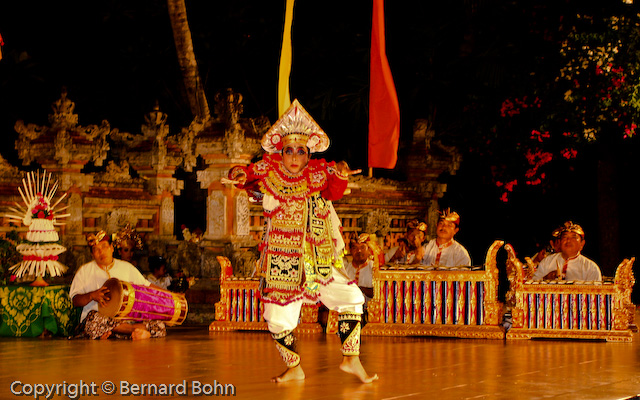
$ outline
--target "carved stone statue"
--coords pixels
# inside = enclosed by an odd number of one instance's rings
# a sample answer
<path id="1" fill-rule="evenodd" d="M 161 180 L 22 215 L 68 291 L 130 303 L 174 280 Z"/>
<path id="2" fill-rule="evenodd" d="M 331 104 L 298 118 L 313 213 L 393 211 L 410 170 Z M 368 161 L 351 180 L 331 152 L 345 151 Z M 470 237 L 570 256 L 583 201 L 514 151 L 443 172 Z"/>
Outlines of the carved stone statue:
<path id="1" fill-rule="evenodd" d="M 21 120 L 17 121 L 14 127 L 16 131 L 20 136 L 15 145 L 24 166 L 36 162 L 47 165 L 48 170 L 53 172 L 57 170 L 74 171 L 79 172 L 87 162 L 92 162 L 97 166 L 101 166 L 110 148 L 107 138 L 111 130 L 108 121 L 102 121 L 101 125 L 91 125 L 84 127 L 78 125 L 78 115 L 74 114 L 75 104 L 67 98 L 67 93 L 64 87 L 60 98 L 52 104 L 53 114 L 49 115 L 50 126 L 44 127 L 33 124 L 26 124 Z M 57 164 L 52 166 L 51 160 L 55 160 Z"/>
<path id="2" fill-rule="evenodd" d="M 217 115 L 219 121 L 224 123 L 225 130 L 238 124 L 240 116 L 243 112 L 243 107 L 242 103 L 243 97 L 240 93 L 236 93 L 231 89 L 229 88 L 224 91 L 218 93 L 215 97 L 215 102 L 214 111 Z"/>

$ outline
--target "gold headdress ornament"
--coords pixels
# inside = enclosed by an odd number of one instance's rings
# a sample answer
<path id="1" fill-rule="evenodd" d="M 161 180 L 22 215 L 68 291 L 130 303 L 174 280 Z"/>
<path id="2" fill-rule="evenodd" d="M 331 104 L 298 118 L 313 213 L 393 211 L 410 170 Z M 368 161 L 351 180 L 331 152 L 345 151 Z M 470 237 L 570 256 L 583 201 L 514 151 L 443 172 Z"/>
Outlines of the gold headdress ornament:
<path id="1" fill-rule="evenodd" d="M 90 247 L 93 247 L 102 241 L 108 239 L 107 233 L 103 230 L 101 230 L 95 234 L 91 234 L 87 236 L 87 242 Z"/>
<path id="2" fill-rule="evenodd" d="M 117 248 L 121 248 L 123 243 L 127 241 L 127 240 L 131 240 L 134 244 L 134 245 L 138 250 L 142 250 L 144 248 L 142 240 L 136 230 L 131 228 L 130 224 L 127 224 L 125 227 L 120 229 L 114 236 L 114 243 Z"/>
<path id="3" fill-rule="evenodd" d="M 262 148 L 269 153 L 276 153 L 282 150 L 284 146 L 290 143 L 297 143 L 307 146 L 311 153 L 322 152 L 328 148 L 330 143 L 328 136 L 308 113 L 300 104 L 296 98 L 290 106 L 271 127 L 262 138 Z"/>
<path id="4" fill-rule="evenodd" d="M 358 236 L 357 241 L 359 243 L 365 243 L 371 240 L 371 235 L 370 235 L 367 233 L 363 233 Z"/>
<path id="5" fill-rule="evenodd" d="M 423 232 L 426 232 L 428 227 L 426 223 L 422 222 L 417 219 L 413 219 L 407 223 L 407 231 L 414 229 L 417 229 Z"/>
<path id="6" fill-rule="evenodd" d="M 440 212 L 440 215 L 439 220 L 443 219 L 447 221 L 452 222 L 456 224 L 456 226 L 459 226 L 460 222 L 460 217 L 458 213 L 456 212 L 451 212 L 449 208 L 447 208 L 447 209 Z"/>
<path id="7" fill-rule="evenodd" d="M 579 235 L 584 239 L 585 235 L 584 231 L 580 225 L 576 224 L 575 224 L 571 221 L 566 221 L 564 224 L 560 229 L 559 236 L 563 234 L 561 233 L 567 232 L 571 232 L 575 233 Z"/>

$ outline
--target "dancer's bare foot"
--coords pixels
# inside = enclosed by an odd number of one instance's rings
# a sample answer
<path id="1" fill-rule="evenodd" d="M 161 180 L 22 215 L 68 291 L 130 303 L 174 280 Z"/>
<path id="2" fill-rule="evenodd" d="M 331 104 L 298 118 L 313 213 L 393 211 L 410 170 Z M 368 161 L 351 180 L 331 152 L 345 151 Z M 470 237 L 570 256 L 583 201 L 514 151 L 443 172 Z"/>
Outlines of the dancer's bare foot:
<path id="1" fill-rule="evenodd" d="M 297 380 L 305 380 L 305 374 L 299 363 L 296 367 L 289 368 L 280 375 L 275 377 L 271 379 L 271 382 L 278 383 Z"/>
<path id="2" fill-rule="evenodd" d="M 354 375 L 364 383 L 370 383 L 374 381 L 379 379 L 377 374 L 372 375 L 374 376 L 369 376 L 362 365 L 360 361 L 359 356 L 344 356 L 341 364 L 339 368 L 343 371 Z"/>
<path id="3" fill-rule="evenodd" d="M 100 338 L 102 340 L 108 339 L 112 334 L 112 331 L 108 331 L 104 333 Z"/>
<path id="4" fill-rule="evenodd" d="M 150 332 L 146 329 L 136 328 L 131 334 L 131 339 L 134 340 L 140 340 L 149 339 L 151 336 Z"/>

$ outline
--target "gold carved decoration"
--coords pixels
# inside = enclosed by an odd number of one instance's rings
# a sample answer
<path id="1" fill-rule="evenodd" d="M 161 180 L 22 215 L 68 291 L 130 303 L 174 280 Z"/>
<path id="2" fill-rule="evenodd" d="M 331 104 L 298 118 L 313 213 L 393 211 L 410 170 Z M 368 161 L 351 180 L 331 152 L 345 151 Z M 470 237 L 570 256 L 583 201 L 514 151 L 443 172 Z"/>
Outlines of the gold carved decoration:
<path id="1" fill-rule="evenodd" d="M 483 269 L 470 268 L 438 269 L 422 266 L 406 265 L 402 266 L 390 265 L 373 269 L 374 298 L 368 303 L 368 324 L 363 328 L 362 335 L 402 336 L 415 335 L 504 339 L 504 332 L 499 324 L 502 316 L 502 305 L 497 298 L 498 281 L 497 252 L 505 242 L 497 240 L 489 248 Z M 431 321 L 427 321 L 422 310 L 416 311 L 419 307 L 432 307 Z M 473 289 L 469 292 L 464 291 L 464 295 L 458 294 L 457 300 L 451 295 L 464 286 Z M 435 287 L 435 296 L 428 290 L 421 291 L 412 289 L 418 287 Z M 394 296 L 390 287 L 402 287 L 406 290 L 397 290 Z M 395 312 L 394 318 L 388 315 L 391 309 Z"/>
<path id="2" fill-rule="evenodd" d="M 259 278 L 238 278 L 221 273 L 220 289 L 221 293 L 220 301 L 215 304 L 215 320 L 209 325 L 209 331 L 252 330 L 268 330 L 267 324 L 263 317 L 263 305 L 260 299 Z M 322 328 L 318 322 L 318 309 L 317 305 L 303 304 L 301 312 L 302 321 L 295 330 L 298 333 L 317 333 L 322 332 Z M 217 259 L 221 266 L 221 271 L 227 271 L 231 264 L 227 257 L 218 256 Z"/>
<path id="3" fill-rule="evenodd" d="M 395 270 L 374 268 L 374 297 L 369 303 L 369 322 L 363 329 L 363 335 L 389 335 L 393 336 L 416 335 L 447 336 L 453 337 L 502 339 L 505 335 L 499 325 L 502 306 L 497 300 L 498 272 L 496 261 L 497 252 L 503 245 L 503 241 L 495 241 L 487 253 L 484 269 L 476 271 L 466 270 L 435 270 L 413 269 Z M 454 324 L 451 315 L 445 318 L 445 323 L 384 323 L 383 312 L 384 299 L 382 289 L 385 282 L 443 282 L 451 287 L 456 282 L 468 282 L 471 287 L 482 284 L 482 300 L 478 300 L 479 308 L 473 310 L 480 313 L 480 319 L 472 324 L 464 324 L 464 319 L 459 319 Z M 259 280 L 255 278 L 237 278 L 224 276 L 220 284 L 221 290 L 221 299 L 215 306 L 216 321 L 212 322 L 209 329 L 213 331 L 240 330 L 267 330 L 266 322 L 261 319 L 262 309 L 258 302 L 259 294 Z M 313 333 L 322 331 L 318 322 L 318 308 L 314 305 L 304 305 L 301 312 L 302 322 L 296 330 L 301 333 Z M 408 314 L 414 300 L 408 292 L 390 300 L 407 307 L 402 311 Z M 465 299 L 459 297 L 456 303 L 450 296 L 446 303 L 447 308 L 461 310 L 464 306 Z M 230 264 L 229 260 L 223 257 L 219 257 L 222 268 Z M 253 301 L 247 301 L 246 293 L 252 293 Z M 253 320 L 247 321 L 248 314 L 252 316 Z M 236 295 L 243 292 L 242 296 Z"/>

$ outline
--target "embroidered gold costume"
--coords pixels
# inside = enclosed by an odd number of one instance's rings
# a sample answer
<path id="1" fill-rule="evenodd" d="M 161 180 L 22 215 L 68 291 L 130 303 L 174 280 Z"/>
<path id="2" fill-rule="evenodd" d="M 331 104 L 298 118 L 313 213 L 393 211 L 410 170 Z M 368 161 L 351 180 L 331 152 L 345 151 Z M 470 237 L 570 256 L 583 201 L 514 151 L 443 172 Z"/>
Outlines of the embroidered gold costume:
<path id="1" fill-rule="evenodd" d="M 265 279 L 263 294 L 263 301 L 284 304 L 304 298 L 314 301 L 318 300 L 318 284 L 326 284 L 332 280 L 332 266 L 342 268 L 342 247 L 333 239 L 340 234 L 339 224 L 330 201 L 341 198 L 348 183 L 347 178 L 336 170 L 333 162 L 329 163 L 324 160 L 310 160 L 309 164 L 298 175 L 293 175 L 284 169 L 280 154 L 264 155 L 262 160 L 247 167 L 234 167 L 229 173 L 231 180 L 243 173 L 247 179 L 245 184 L 239 187 L 247 189 L 250 193 L 258 191 L 265 196 L 263 200 L 266 219 L 258 271 Z M 272 204 L 276 206 L 272 209 L 268 209 Z"/>
<path id="2" fill-rule="evenodd" d="M 326 150 L 329 145 L 329 138 L 295 99 L 289 108 L 263 137 L 262 146 L 267 152 L 260 161 L 246 166 L 236 166 L 229 171 L 229 178 L 239 188 L 245 189 L 254 199 L 261 200 L 264 209 L 265 223 L 257 272 L 265 280 L 262 291 L 263 315 L 282 358 L 288 368 L 296 368 L 300 362 L 293 330 L 297 326 L 302 303 L 322 301 L 328 308 L 339 312 L 342 350 L 344 356 L 358 356 L 360 348 L 360 334 L 362 307 L 365 299 L 360 290 L 342 271 L 343 242 L 339 219 L 330 201 L 342 198 L 348 182 L 348 169 L 322 159 L 310 160 L 308 154 Z"/>

